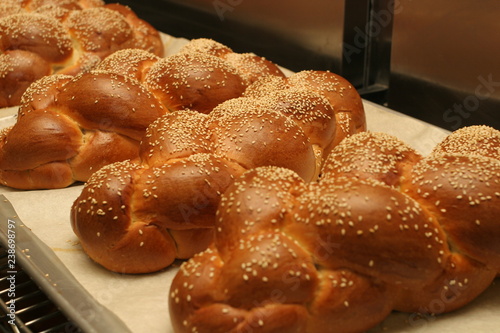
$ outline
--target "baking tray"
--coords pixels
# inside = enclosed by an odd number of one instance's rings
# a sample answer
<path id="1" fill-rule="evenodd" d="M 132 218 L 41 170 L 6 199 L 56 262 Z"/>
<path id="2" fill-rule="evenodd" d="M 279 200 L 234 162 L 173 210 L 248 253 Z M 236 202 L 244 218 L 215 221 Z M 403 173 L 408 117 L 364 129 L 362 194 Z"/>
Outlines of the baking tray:
<path id="1" fill-rule="evenodd" d="M 59 307 L 69 320 L 64 326 L 56 326 L 62 331 L 74 330 L 78 328 L 84 332 L 131 332 L 125 324 L 112 312 L 97 302 L 93 296 L 78 282 L 52 249 L 43 242 L 22 222 L 14 208 L 4 195 L 0 195 L 0 243 L 7 253 L 7 276 L 9 283 L 8 291 L 6 296 L 10 315 L 12 309 L 20 312 L 21 296 L 23 287 L 19 282 L 25 280 L 21 274 L 27 274 L 43 293 L 54 303 Z M 9 316 L 9 322 L 15 326 L 24 326 L 25 323 L 19 321 L 18 315 Z"/>
<path id="2" fill-rule="evenodd" d="M 0 193 L 14 206 L 15 214 L 6 201 L 2 201 L 6 214 L 1 216 L 1 230 L 5 230 L 6 221 L 4 216 L 16 216 L 26 232 L 25 238 L 17 244 L 20 264 L 28 266 L 34 280 L 50 295 L 59 295 L 54 299 L 64 311 L 71 315 L 76 313 L 83 331 L 114 332 L 111 325 L 125 325 L 115 332 L 149 333 L 154 332 L 172 332 L 168 309 L 168 296 L 170 284 L 178 269 L 178 263 L 160 272 L 140 275 L 126 275 L 110 272 L 91 261 L 82 250 L 78 240 L 71 230 L 69 215 L 71 206 L 82 190 L 82 184 L 76 184 L 67 188 L 51 190 L 20 191 L 0 186 Z M 408 313 L 393 313 L 369 333 L 412 332 L 500 332 L 500 320 L 498 314 L 500 310 L 500 285 L 497 279 L 488 290 L 469 305 L 458 311 L 448 314 L 436 316 L 424 316 Z M 409 144 L 424 155 L 428 152 L 450 132 L 367 101 L 363 101 L 367 118 L 368 130 L 393 134 Z M 7 127 L 15 121 L 16 108 L 0 110 L 0 127 Z M 188 41 L 164 35 L 168 50 L 167 54 L 174 53 Z M 80 298 L 71 297 L 74 289 L 98 311 L 79 312 Z M 98 327 L 92 314 L 97 312 L 102 319 L 102 325 Z M 64 292 L 52 284 L 57 276 L 57 286 L 64 287 Z M 28 250 L 29 258 L 21 259 L 24 251 Z"/>

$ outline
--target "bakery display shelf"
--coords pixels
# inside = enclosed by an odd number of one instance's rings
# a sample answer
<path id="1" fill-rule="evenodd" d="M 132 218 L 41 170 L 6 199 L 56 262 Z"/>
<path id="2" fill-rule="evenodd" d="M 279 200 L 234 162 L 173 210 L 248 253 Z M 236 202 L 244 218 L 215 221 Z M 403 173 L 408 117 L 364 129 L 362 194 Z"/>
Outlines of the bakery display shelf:
<path id="1" fill-rule="evenodd" d="M 83 251 L 71 228 L 69 215 L 71 206 L 82 190 L 83 184 L 76 184 L 63 189 L 23 191 L 0 186 L 0 243 L 3 248 L 8 248 L 8 230 L 9 220 L 15 221 L 16 227 L 15 243 L 17 264 L 49 301 L 54 303 L 68 321 L 63 325 L 74 325 L 72 332 L 132 332 L 137 333 L 172 332 L 168 307 L 169 286 L 178 270 L 179 262 L 163 271 L 151 274 L 133 275 L 113 273 L 92 262 Z M 500 321 L 498 314 L 500 307 L 500 284 L 498 279 L 483 294 L 469 305 L 458 311 L 449 314 L 434 316 L 405 313 L 394 313 L 368 333 L 465 332 L 498 332 Z M 394 135 L 412 146 L 425 155 L 450 132 L 373 103 L 363 100 L 369 131 L 383 132 Z M 0 109 L 0 128 L 14 125 L 17 108 Z M 188 41 L 163 35 L 168 54 L 173 54 Z M 440 299 L 430 306 L 439 306 Z"/>

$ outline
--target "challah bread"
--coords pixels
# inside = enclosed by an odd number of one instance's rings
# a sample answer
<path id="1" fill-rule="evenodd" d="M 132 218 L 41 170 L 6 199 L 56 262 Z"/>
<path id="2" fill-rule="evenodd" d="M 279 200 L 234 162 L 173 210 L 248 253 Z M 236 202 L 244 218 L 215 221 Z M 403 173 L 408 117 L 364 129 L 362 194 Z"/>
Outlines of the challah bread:
<path id="1" fill-rule="evenodd" d="M 197 38 L 199 39 L 194 39 L 180 48 L 179 53 L 190 53 L 188 54 L 196 53 L 200 53 L 214 56 L 222 58 L 228 54 L 233 53 L 233 50 L 228 46 L 211 39 L 205 38 Z"/>
<path id="2" fill-rule="evenodd" d="M 204 113 L 208 113 L 219 104 L 228 99 L 241 96 L 246 87 L 242 79 L 234 68 L 218 57 L 197 53 L 173 54 L 175 55 L 157 61 L 151 68 L 145 82 L 149 89 L 168 109 L 173 111 L 188 108 Z"/>
<path id="3" fill-rule="evenodd" d="M 19 13 L 22 10 L 18 0 L 5 0 L 0 3 L 0 18 L 3 17 Z"/>
<path id="4" fill-rule="evenodd" d="M 241 53 L 235 52 L 229 47 L 211 39 L 199 38 L 192 41 L 181 48 L 179 53 L 198 53 L 212 55 L 220 58 L 226 61 L 236 69 L 245 82 L 246 85 L 250 85 L 262 77 L 275 76 L 284 78 L 286 76 L 277 65 L 263 57 L 250 53 Z"/>
<path id="5" fill-rule="evenodd" d="M 317 165 L 316 175 L 318 175 L 324 160 L 336 143 L 337 133 L 341 130 L 338 125 L 334 109 L 327 99 L 313 90 L 297 88 L 292 88 L 288 89 L 280 90 L 270 92 L 267 96 L 260 98 L 260 102 L 273 110 L 278 111 L 290 117 L 305 133 L 313 147 L 315 153 Z"/>
<path id="6" fill-rule="evenodd" d="M 362 101 L 356 89 L 344 78 L 336 74 L 326 71 L 305 70 L 285 78 L 281 78 L 276 76 L 270 76 L 259 79 L 245 91 L 245 96 L 252 97 L 258 97 L 263 95 L 267 95 L 269 91 L 282 90 L 293 88 L 312 90 L 324 96 L 330 103 L 334 110 L 338 129 L 332 146 L 336 145 L 341 141 L 352 134 L 366 130 L 366 120 Z"/>
<path id="7" fill-rule="evenodd" d="M 314 103 L 307 103 L 305 94 L 296 94 L 296 102 L 289 99 L 292 95 L 274 96 L 270 99 L 236 98 L 221 103 L 208 114 L 187 110 L 172 112 L 161 117 L 149 126 L 140 146 L 140 162 L 117 163 L 104 167 L 92 176 L 73 205 L 71 218 L 73 229 L 86 253 L 95 261 L 110 270 L 125 273 L 144 273 L 157 271 L 168 266 L 177 258 L 188 258 L 205 249 L 213 239 L 215 213 L 221 194 L 243 171 L 265 165 L 273 165 L 293 170 L 306 181 L 317 179 L 321 157 L 316 155 L 313 143 L 307 135 L 318 136 L 311 127 L 321 127 L 329 136 L 329 142 L 323 133 L 319 145 L 328 146 L 335 136 L 335 119 L 333 114 L 328 114 Z M 148 237 L 135 229 L 140 225 L 148 230 Z M 120 203 L 121 209 L 109 205 L 115 201 Z M 312 102 L 317 102 L 318 95 L 310 96 Z"/>
<path id="8" fill-rule="evenodd" d="M 27 113 L 32 111 L 45 109 L 56 101 L 58 94 L 62 87 L 74 78 L 73 76 L 61 74 L 51 75 L 45 76 L 31 84 L 25 91 L 21 97 L 21 104 L 18 110 L 17 118 L 19 119 Z"/>
<path id="9" fill-rule="evenodd" d="M 369 132 L 362 132 L 354 138 L 346 139 L 342 144 L 335 147 L 333 151 L 326 159 L 323 169 L 322 179 L 337 178 L 341 176 L 354 177 L 362 180 L 373 179 L 394 187 L 400 187 L 402 182 L 408 181 L 411 172 L 414 165 L 418 163 L 423 157 L 414 149 L 406 143 L 393 136 L 378 132 L 376 136 Z"/>
<path id="10" fill-rule="evenodd" d="M 278 66 L 262 57 L 253 54 L 233 52 L 229 47 L 210 39 L 202 38 L 192 40 L 181 48 L 178 53 L 166 59 L 158 61 L 151 69 L 151 74 L 146 80 L 146 84 L 155 95 L 171 110 L 180 110 L 184 108 L 192 109 L 204 113 L 208 113 L 219 104 L 231 98 L 242 95 L 249 85 L 260 78 L 270 76 L 283 77 L 285 76 Z M 194 77 L 193 73 L 198 73 Z"/>
<path id="11" fill-rule="evenodd" d="M 160 58 L 154 54 L 140 49 L 125 49 L 116 52 L 102 60 L 95 68 L 97 70 L 111 72 L 116 74 L 128 76 L 143 83 L 150 69 Z"/>
<path id="12" fill-rule="evenodd" d="M 32 78 L 41 78 L 52 73 L 51 68 L 49 63 L 36 54 L 21 50 L 12 50 L 0 54 L 0 106 L 3 107 L 18 104 L 24 92 L 32 82 Z"/>
<path id="13" fill-rule="evenodd" d="M 76 181 L 86 181 L 91 174 L 103 166 L 114 162 L 138 158 L 139 143 L 148 125 L 160 116 L 168 112 L 193 108 L 198 112 L 207 113 L 226 100 L 241 96 L 246 86 L 237 69 L 220 58 L 198 52 L 184 53 L 163 58 L 141 49 L 122 49 L 108 56 L 92 70 L 75 76 L 60 74 L 45 77 L 33 83 L 22 97 L 17 122 L 11 130 L 4 131 L 0 137 L 0 183 L 12 187 L 25 189 L 66 187 Z M 52 170 L 49 177 L 46 170 Z M 43 136 L 44 144 L 39 142 Z M 62 176 L 57 178 L 58 171 Z M 52 169 L 57 165 L 57 171 Z"/>
<path id="14" fill-rule="evenodd" d="M 79 0 L 51 1 L 19 1 L 5 0 L 0 8 L 0 107 L 19 105 L 22 94 L 31 83 L 47 75 L 54 74 L 76 75 L 90 70 L 101 60 L 118 50 L 126 48 L 138 48 L 146 50 L 161 57 L 164 51 L 159 32 L 146 22 L 138 18 L 130 8 L 117 4 L 105 4 L 100 0 L 89 1 Z"/>
<path id="15" fill-rule="evenodd" d="M 104 6 L 105 8 L 110 9 L 121 14 L 132 29 L 132 39 L 129 41 L 127 46 L 120 47 L 114 50 L 113 52 L 119 49 L 130 48 L 135 48 L 148 51 L 149 52 L 159 56 L 164 56 L 165 52 L 164 46 L 158 31 L 151 25 L 147 22 L 139 18 L 131 8 L 117 3 L 111 3 Z"/>
<path id="16" fill-rule="evenodd" d="M 325 163 L 319 182 L 306 183 L 292 170 L 274 167 L 262 167 L 249 170 L 233 182 L 223 194 L 218 207 L 214 242 L 205 250 L 183 264 L 172 282 L 169 298 L 170 315 L 175 332 L 243 332 L 255 330 L 262 332 L 362 332 L 378 324 L 393 310 L 439 314 L 455 310 L 469 303 L 488 287 L 500 271 L 500 225 L 497 217 L 500 212 L 500 187 L 499 132 L 484 126 L 473 126 L 456 131 L 437 146 L 433 153 L 423 157 L 406 144 L 387 134 L 366 132 L 353 135 L 335 147 Z"/>
<path id="17" fill-rule="evenodd" d="M 0 138 L 0 180 L 3 185 L 21 189 L 54 188 L 65 187 L 77 181 L 86 181 L 90 175 L 104 165 L 121 160 L 138 157 L 139 142 L 149 124 L 167 111 L 137 80 L 107 72 L 94 71 L 69 78 L 63 75 L 45 79 L 29 88 L 24 98 L 24 104 L 20 107 L 17 121 L 13 127 L 2 131 Z"/>

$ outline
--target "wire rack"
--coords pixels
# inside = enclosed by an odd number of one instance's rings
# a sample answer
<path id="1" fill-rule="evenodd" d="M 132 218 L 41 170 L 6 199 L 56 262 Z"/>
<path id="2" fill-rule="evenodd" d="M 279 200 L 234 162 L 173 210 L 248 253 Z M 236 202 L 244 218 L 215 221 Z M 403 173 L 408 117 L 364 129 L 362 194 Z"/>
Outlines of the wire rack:
<path id="1" fill-rule="evenodd" d="M 111 332 L 130 333 L 129 328 L 113 313 L 96 301 L 93 297 L 75 278 L 53 251 L 34 234 L 19 218 L 13 207 L 4 195 L 0 195 L 0 333 L 6 332 L 11 333 L 44 333 L 49 332 L 60 333 L 107 333 Z"/>
<path id="2" fill-rule="evenodd" d="M 42 333 L 55 332 L 62 332 L 75 333 L 82 332 L 74 323 L 70 321 L 62 311 L 58 307 L 38 286 L 24 270 L 17 264 L 14 270 L 9 268 L 8 259 L 8 254 L 5 248 L 0 245 L 0 332 L 5 333 L 23 333 L 38 332 Z M 14 285 L 15 287 L 15 296 L 13 299 L 10 294 L 11 282 L 9 278 L 11 270 L 16 272 Z M 13 302 L 15 305 L 15 316 L 9 317 L 10 311 L 9 307 Z M 15 325 L 12 325 L 12 317 L 14 317 Z"/>

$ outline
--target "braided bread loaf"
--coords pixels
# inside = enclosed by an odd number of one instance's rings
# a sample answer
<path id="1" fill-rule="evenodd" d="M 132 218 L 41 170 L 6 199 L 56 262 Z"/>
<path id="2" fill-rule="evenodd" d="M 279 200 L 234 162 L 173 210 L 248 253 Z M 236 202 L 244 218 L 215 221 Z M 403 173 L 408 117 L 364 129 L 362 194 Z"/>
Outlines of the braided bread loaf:
<path id="1" fill-rule="evenodd" d="M 201 113 L 208 113 L 216 106 L 226 100 L 241 96 L 247 85 L 246 80 L 239 73 L 240 69 L 221 58 L 197 51 L 185 52 L 162 58 L 141 49 L 125 49 L 116 52 L 104 59 L 95 69 L 73 77 L 61 74 L 45 77 L 32 84 L 23 96 L 16 125 L 0 133 L 0 183 L 7 186 L 23 189 L 52 188 L 65 187 L 77 181 L 86 181 L 91 174 L 103 166 L 114 162 L 139 158 L 139 142 L 150 124 L 160 116 L 169 112 L 189 108 Z M 272 75 L 284 75 L 277 66 L 264 59 L 259 65 L 265 69 L 253 74 L 253 80 L 270 73 L 273 67 Z"/>
<path id="2" fill-rule="evenodd" d="M 244 171 L 266 165 L 272 165 L 293 170 L 308 182 L 317 178 L 324 157 L 331 149 L 337 130 L 334 110 L 326 97 L 311 89 L 290 88 L 273 92 L 264 98 L 239 97 L 220 103 L 209 115 L 187 110 L 174 112 L 161 117 L 149 127 L 140 147 L 140 161 L 135 163 L 129 161 L 108 165 L 92 175 L 72 207 L 72 227 L 86 253 L 95 261 L 110 270 L 125 273 L 143 273 L 156 271 L 168 266 L 177 258 L 188 258 L 206 248 L 213 239 L 215 213 L 221 193 Z M 307 72 L 311 76 L 331 82 L 337 75 L 327 72 Z M 304 77 L 306 73 L 295 74 Z"/>
<path id="3" fill-rule="evenodd" d="M 215 241 L 211 246 L 182 265 L 171 286 L 169 304 L 175 332 L 363 332 L 381 321 L 393 310 L 412 312 L 449 312 L 466 305 L 489 286 L 500 270 L 500 132 L 484 126 L 473 126 L 456 131 L 439 144 L 430 155 L 423 157 L 406 144 L 387 134 L 365 132 L 348 137 L 334 149 L 325 164 L 320 181 L 307 184 L 292 171 L 283 168 L 265 167 L 250 170 L 231 184 L 222 197 L 217 213 Z"/>
<path id="4" fill-rule="evenodd" d="M 336 145 L 346 137 L 366 130 L 366 125 L 364 109 L 358 93 L 345 78 L 337 75 L 331 75 L 316 71 L 303 71 L 286 78 L 274 76 L 270 76 L 263 78 L 249 87 L 245 92 L 244 96 L 254 97 L 258 98 L 267 95 L 271 92 L 277 90 L 285 90 L 290 88 L 305 89 L 316 91 L 321 93 L 330 103 L 334 109 L 337 126 L 338 128 L 335 139 L 332 143 L 332 147 Z"/>
<path id="5" fill-rule="evenodd" d="M 91 69 L 101 60 L 117 50 L 128 48 L 141 48 L 162 57 L 164 51 L 159 32 L 146 22 L 138 18 L 130 8 L 117 4 L 105 4 L 100 0 L 2 0 L 0 7 L 0 107 L 19 105 L 22 95 L 31 83 L 47 75 L 56 74 L 74 75 Z"/>

